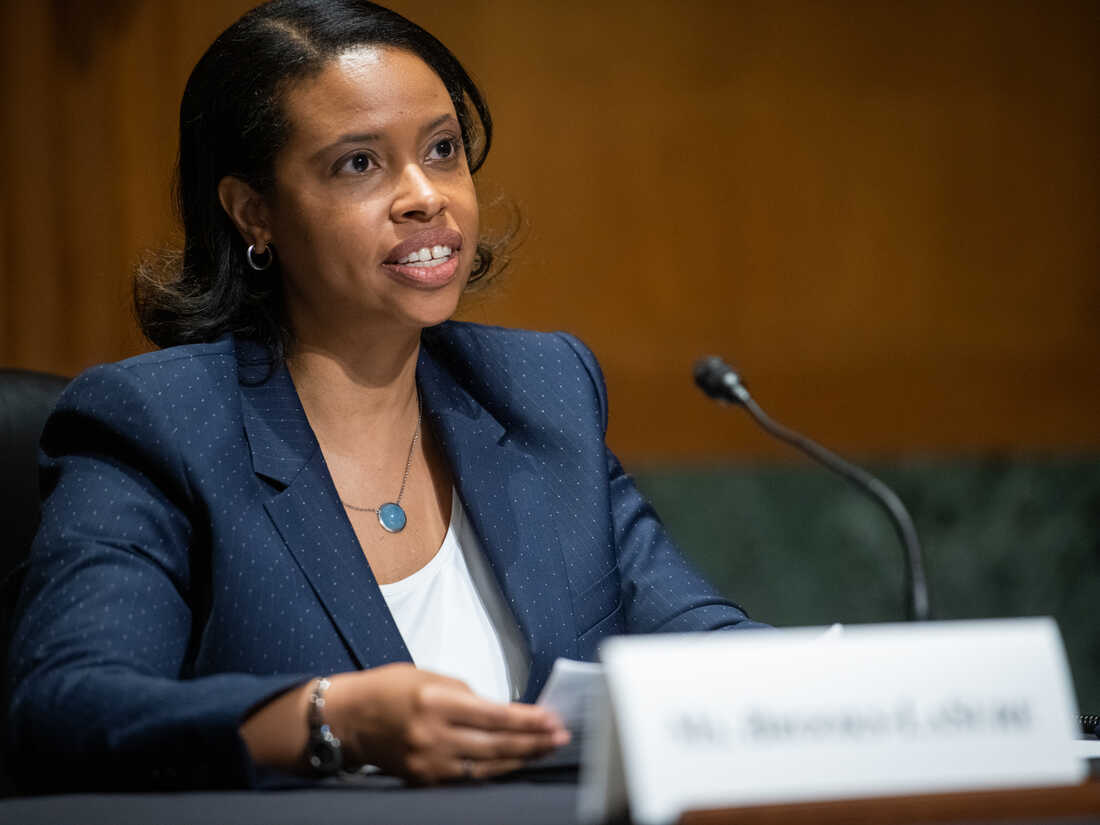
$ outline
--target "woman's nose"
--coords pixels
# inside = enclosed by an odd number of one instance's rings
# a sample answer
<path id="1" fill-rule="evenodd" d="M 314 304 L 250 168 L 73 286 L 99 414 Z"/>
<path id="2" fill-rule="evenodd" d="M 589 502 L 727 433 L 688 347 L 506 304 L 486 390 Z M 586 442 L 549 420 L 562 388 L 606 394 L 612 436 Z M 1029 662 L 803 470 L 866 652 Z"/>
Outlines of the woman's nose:
<path id="1" fill-rule="evenodd" d="M 446 206 L 447 200 L 444 194 L 421 166 L 409 163 L 402 171 L 391 209 L 391 218 L 396 222 L 412 220 L 429 220 L 443 210 Z"/>

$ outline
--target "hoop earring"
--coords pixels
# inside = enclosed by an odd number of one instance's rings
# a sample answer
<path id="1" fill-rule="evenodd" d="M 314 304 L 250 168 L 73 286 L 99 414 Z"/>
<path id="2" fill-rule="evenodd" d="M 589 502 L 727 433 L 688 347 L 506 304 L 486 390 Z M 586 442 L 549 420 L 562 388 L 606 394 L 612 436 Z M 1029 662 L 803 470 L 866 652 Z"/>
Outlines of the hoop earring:
<path id="1" fill-rule="evenodd" d="M 266 255 L 258 260 L 255 254 L 255 243 L 247 247 L 246 254 L 247 261 L 253 270 L 260 271 L 266 270 L 272 265 L 274 258 L 273 248 L 269 243 L 266 248 Z M 265 253 L 259 253 L 263 256 Z"/>

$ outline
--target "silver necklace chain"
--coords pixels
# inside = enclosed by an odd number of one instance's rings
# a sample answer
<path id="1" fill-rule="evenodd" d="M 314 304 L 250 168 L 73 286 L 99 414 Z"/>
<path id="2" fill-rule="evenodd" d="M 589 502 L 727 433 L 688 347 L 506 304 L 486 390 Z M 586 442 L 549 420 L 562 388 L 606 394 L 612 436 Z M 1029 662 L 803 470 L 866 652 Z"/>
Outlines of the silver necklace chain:
<path id="1" fill-rule="evenodd" d="M 402 480 L 399 491 L 394 503 L 399 506 L 406 488 L 411 468 L 411 463 L 415 448 L 420 435 L 422 418 L 422 408 L 419 393 L 417 391 L 417 398 L 418 414 L 416 428 L 409 449 Z M 361 512 L 378 513 L 378 508 L 362 507 L 351 504 L 341 499 L 341 502 L 345 508 L 355 511 Z"/>

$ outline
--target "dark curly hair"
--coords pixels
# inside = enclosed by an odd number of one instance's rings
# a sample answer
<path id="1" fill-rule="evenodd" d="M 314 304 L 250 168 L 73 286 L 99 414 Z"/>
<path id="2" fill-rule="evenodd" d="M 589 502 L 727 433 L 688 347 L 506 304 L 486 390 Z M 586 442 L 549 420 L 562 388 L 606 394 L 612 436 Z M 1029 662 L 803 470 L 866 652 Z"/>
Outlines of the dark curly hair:
<path id="1" fill-rule="evenodd" d="M 330 60 L 355 47 L 374 45 L 390 46 L 416 54 L 440 77 L 455 107 L 470 170 L 475 173 L 483 163 L 491 146 L 492 120 L 480 91 L 454 55 L 432 35 L 397 13 L 365 0 L 272 0 L 248 12 L 216 39 L 191 72 L 180 106 L 180 139 L 174 198 L 184 233 L 183 255 L 163 256 L 139 266 L 134 281 L 134 306 L 143 333 L 158 347 L 211 341 L 230 331 L 266 345 L 277 359 L 284 357 L 291 340 L 277 267 L 258 273 L 248 265 L 240 235 L 219 202 L 218 182 L 227 175 L 238 177 L 261 193 L 271 192 L 274 182 L 274 160 L 287 140 L 290 127 L 282 104 L 285 91 L 295 82 L 320 73 Z M 484 241 L 479 243 L 471 283 L 485 276 L 493 262 L 493 247 Z"/>

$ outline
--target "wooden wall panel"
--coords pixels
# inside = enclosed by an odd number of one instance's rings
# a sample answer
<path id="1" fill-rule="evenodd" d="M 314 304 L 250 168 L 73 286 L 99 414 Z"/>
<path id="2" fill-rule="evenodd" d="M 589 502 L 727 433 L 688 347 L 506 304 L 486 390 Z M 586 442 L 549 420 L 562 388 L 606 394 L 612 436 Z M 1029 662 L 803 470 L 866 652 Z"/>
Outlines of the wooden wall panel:
<path id="1" fill-rule="evenodd" d="M 714 351 L 738 360 L 766 408 L 843 449 L 860 453 L 937 452 L 1007 449 L 1094 450 L 1100 446 L 1100 49 L 1100 19 L 1094 2 L 777 2 L 579 3 L 400 0 L 393 5 L 437 34 L 466 62 L 488 93 L 497 123 L 497 142 L 479 185 L 487 196 L 502 192 L 519 204 L 528 227 L 508 273 L 488 294 L 467 305 L 465 316 L 494 323 L 574 331 L 593 346 L 603 363 L 612 395 L 612 444 L 629 459 L 778 455 L 782 450 L 697 396 L 688 376 L 695 356 Z M 238 1 L 124 0 L 23 3 L 3 4 L 0 268 L 0 363 L 69 372 L 141 349 L 128 309 L 128 272 L 141 251 L 174 238 L 168 198 L 178 100 L 188 71 L 213 36 L 251 4 Z"/>

